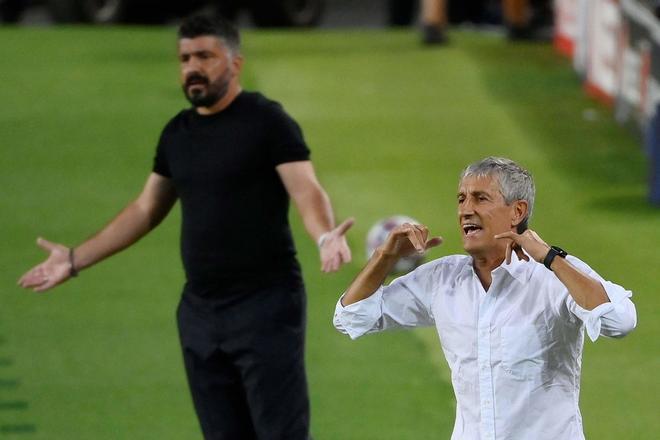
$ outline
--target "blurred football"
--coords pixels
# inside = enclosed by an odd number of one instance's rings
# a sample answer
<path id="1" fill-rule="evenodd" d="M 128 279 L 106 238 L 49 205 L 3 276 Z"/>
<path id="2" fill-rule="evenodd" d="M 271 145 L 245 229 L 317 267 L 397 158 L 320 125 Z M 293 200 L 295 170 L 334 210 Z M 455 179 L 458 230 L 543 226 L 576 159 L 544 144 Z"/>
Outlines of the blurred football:
<path id="1" fill-rule="evenodd" d="M 410 217 L 402 215 L 394 215 L 380 220 L 369 229 L 366 240 L 366 250 L 367 258 L 370 258 L 376 248 L 383 244 L 392 230 L 398 226 L 405 223 L 420 224 L 420 222 Z M 399 260 L 393 269 L 393 273 L 406 273 L 421 265 L 424 259 L 423 255 L 414 254 Z"/>

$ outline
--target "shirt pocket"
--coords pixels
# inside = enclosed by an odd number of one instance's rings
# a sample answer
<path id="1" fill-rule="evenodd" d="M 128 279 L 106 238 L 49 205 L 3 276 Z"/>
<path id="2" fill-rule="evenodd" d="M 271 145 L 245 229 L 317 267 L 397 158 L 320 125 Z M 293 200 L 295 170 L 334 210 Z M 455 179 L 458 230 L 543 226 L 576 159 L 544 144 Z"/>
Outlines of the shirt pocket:
<path id="1" fill-rule="evenodd" d="M 509 375 L 518 380 L 529 380 L 540 379 L 546 363 L 546 355 L 548 347 L 544 340 L 546 340 L 544 327 L 528 324 L 524 325 L 503 326 L 501 329 L 501 338 L 502 364 L 504 371 Z"/>

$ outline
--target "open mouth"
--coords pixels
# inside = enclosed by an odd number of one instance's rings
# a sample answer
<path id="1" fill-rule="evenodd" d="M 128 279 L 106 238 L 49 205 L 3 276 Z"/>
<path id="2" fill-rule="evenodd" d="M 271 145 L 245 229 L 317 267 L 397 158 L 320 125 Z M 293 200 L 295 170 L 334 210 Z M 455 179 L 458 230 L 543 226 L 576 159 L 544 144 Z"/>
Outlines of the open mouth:
<path id="1" fill-rule="evenodd" d="M 470 236 L 474 235 L 483 228 L 482 227 L 476 224 L 467 223 L 462 225 L 462 229 L 465 235 L 469 237 Z"/>

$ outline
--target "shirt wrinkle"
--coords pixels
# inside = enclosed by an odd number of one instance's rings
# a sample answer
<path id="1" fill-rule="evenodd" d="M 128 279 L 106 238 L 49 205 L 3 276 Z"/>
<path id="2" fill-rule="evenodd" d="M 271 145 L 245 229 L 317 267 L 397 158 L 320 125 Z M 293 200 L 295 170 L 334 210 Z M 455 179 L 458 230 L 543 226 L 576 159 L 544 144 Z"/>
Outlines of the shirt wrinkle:
<path id="1" fill-rule="evenodd" d="M 337 329 L 354 339 L 365 334 L 391 329 L 435 325 L 449 367 L 456 400 L 456 417 L 452 440 L 491 440 L 514 439 L 554 440 L 584 440 L 579 404 L 581 361 L 585 329 L 592 341 L 600 335 L 620 337 L 635 327 L 636 321 L 634 305 L 630 300 L 631 292 L 602 278 L 577 258 L 569 257 L 574 265 L 602 283 L 611 301 L 588 312 L 578 306 L 553 273 L 534 261 L 523 261 L 514 253 L 510 264 L 504 263 L 492 272 L 493 281 L 486 295 L 469 256 L 453 255 L 432 261 L 380 288 L 370 297 L 345 307 L 338 302 L 335 311 L 334 322 Z"/>

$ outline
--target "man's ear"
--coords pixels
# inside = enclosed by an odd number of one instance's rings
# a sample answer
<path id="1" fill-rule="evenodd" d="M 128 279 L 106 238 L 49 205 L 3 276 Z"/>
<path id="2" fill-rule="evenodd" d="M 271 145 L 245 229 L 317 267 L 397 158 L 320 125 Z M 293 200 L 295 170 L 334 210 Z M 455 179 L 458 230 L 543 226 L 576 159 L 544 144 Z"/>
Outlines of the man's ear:
<path id="1" fill-rule="evenodd" d="M 525 220 L 528 216 L 528 202 L 524 200 L 516 200 L 512 205 L 512 212 L 511 227 L 517 230 L 517 226 Z"/>
<path id="2" fill-rule="evenodd" d="M 239 54 L 232 56 L 232 61 L 231 61 L 233 68 L 234 74 L 237 76 L 241 73 L 244 60 L 243 56 Z"/>

